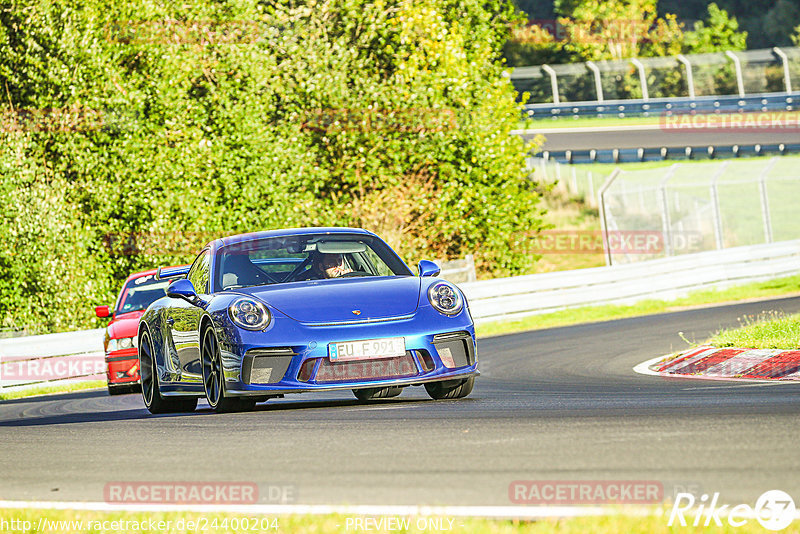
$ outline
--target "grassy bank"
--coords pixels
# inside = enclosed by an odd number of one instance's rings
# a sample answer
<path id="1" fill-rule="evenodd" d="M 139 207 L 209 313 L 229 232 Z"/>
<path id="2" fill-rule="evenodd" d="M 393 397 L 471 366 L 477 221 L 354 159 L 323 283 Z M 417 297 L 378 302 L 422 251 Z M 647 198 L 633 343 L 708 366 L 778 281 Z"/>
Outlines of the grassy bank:
<path id="1" fill-rule="evenodd" d="M 58 393 L 64 393 L 76 391 L 105 388 L 107 384 L 105 380 L 90 380 L 92 381 L 74 382 L 70 383 L 35 386 L 29 388 L 6 391 L 0 390 L 0 400 L 9 400 L 26 397 Z"/>
<path id="2" fill-rule="evenodd" d="M 787 316 L 777 312 L 769 312 L 754 316 L 746 316 L 739 319 L 740 327 L 731 329 L 722 329 L 708 341 L 709 344 L 720 347 L 739 347 L 746 348 L 795 350 L 800 348 L 800 313 Z"/>

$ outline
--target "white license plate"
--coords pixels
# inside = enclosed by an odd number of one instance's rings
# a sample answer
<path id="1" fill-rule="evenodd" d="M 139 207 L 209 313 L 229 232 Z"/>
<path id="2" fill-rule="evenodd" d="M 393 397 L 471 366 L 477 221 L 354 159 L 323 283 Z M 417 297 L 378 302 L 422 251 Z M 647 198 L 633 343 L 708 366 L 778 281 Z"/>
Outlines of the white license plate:
<path id="1" fill-rule="evenodd" d="M 395 357 L 404 355 L 406 351 L 404 338 L 400 337 L 396 338 L 384 338 L 345 342 L 329 343 L 328 348 L 330 361 L 334 362 L 364 360 Z"/>

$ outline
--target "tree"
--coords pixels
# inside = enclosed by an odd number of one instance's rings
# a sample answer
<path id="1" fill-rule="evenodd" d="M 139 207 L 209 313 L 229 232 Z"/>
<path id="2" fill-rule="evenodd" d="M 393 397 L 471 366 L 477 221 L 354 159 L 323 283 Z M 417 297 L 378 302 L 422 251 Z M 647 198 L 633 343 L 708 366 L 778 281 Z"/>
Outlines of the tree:
<path id="1" fill-rule="evenodd" d="M 559 19 L 567 34 L 563 49 L 582 60 L 620 59 L 639 56 L 670 55 L 679 48 L 681 30 L 673 15 L 658 19 L 656 9 L 656 0 L 610 0 L 603 2 L 587 2 L 576 5 L 568 15 Z"/>
<path id="2" fill-rule="evenodd" d="M 746 50 L 747 32 L 739 32 L 739 23 L 735 17 L 730 17 L 726 11 L 718 7 L 714 2 L 708 5 L 708 15 L 705 21 L 699 21 L 694 24 L 694 30 L 685 34 L 683 44 L 683 53 L 702 53 Z"/>
<path id="3" fill-rule="evenodd" d="M 527 178 L 525 159 L 530 147 L 511 131 L 519 125 L 520 109 L 499 57 L 515 9 L 507 0 L 322 0 L 265 2 L 200 0 L 192 3 L 115 2 L 111 0 L 23 0 L 0 8 L 0 112 L 22 126 L 0 130 L 0 192 L 4 213 L 0 231 L 12 236 L 0 250 L 0 280 L 37 280 L 37 285 L 5 285 L 0 295 L 0 323 L 27 321 L 55 328 L 92 324 L 91 306 L 110 302 L 122 279 L 134 270 L 189 261 L 206 242 L 226 234 L 285 227 L 328 225 L 362 226 L 382 234 L 407 259 L 460 257 L 474 252 L 480 273 L 498 275 L 526 272 L 533 260 L 526 250 L 526 236 L 543 225 L 534 182 Z"/>

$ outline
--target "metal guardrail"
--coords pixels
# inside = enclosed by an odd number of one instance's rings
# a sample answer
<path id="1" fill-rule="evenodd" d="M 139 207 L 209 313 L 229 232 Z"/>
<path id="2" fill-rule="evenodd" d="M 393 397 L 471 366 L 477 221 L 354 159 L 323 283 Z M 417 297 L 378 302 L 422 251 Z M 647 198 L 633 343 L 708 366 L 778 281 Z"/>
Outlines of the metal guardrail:
<path id="1" fill-rule="evenodd" d="M 470 303 L 470 310 L 476 323 L 511 319 L 570 308 L 611 304 L 627 304 L 646 299 L 674 299 L 696 290 L 771 279 L 800 273 L 800 240 L 734 248 L 622 265 L 556 272 L 465 283 L 460 284 Z M 103 364 L 103 352 L 95 350 L 102 345 L 103 329 L 0 340 L 0 370 L 5 365 L 13 365 L 15 361 L 68 359 L 78 357 Z M 4 383 L 0 375 L 0 387 L 19 386 L 24 382 Z M 84 375 L 69 375 L 58 380 L 80 378 Z"/>
<path id="2" fill-rule="evenodd" d="M 464 259 L 444 261 L 440 260 L 434 262 L 441 268 L 440 277 L 447 280 L 458 284 L 466 282 L 472 282 L 477 280 L 473 254 L 467 254 Z"/>
<path id="3" fill-rule="evenodd" d="M 548 119 L 588 117 L 664 117 L 672 115 L 695 114 L 794 111 L 800 109 L 800 91 L 790 93 L 770 93 L 742 96 L 735 95 L 692 97 L 677 97 L 650 99 L 576 102 L 557 104 L 547 103 L 524 105 L 524 116 L 531 119 Z"/>
<path id="4" fill-rule="evenodd" d="M 800 240 L 712 251 L 628 264 L 539 274 L 468 283 L 459 285 L 467 296 L 475 323 L 512 319 L 577 307 L 611 304 L 629 304 L 648 299 L 672 299 L 681 297 L 694 290 L 723 287 L 743 283 L 767 280 L 800 273 Z"/>
<path id="5" fill-rule="evenodd" d="M 104 329 L 90 330 L 3 339 L 0 339 L 0 388 L 34 385 L 40 385 L 74 379 L 105 379 L 105 366 L 103 346 Z"/>
<path id="6" fill-rule="evenodd" d="M 628 148 L 577 150 L 545 151 L 541 152 L 541 158 L 561 163 L 578 164 L 601 163 L 622 163 L 673 160 L 693 160 L 722 159 L 769 156 L 780 156 L 800 153 L 800 143 L 779 143 L 775 144 L 727 145 L 713 145 L 649 148 Z"/>

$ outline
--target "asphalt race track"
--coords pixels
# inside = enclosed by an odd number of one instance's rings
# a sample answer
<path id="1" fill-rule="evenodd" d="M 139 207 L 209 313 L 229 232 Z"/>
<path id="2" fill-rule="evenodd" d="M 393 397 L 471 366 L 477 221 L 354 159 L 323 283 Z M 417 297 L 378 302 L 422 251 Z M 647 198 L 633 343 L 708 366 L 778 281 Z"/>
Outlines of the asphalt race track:
<path id="1" fill-rule="evenodd" d="M 721 503 L 751 503 L 763 492 L 774 488 L 800 495 L 798 442 L 800 423 L 800 384 L 761 384 L 664 378 L 634 374 L 633 365 L 687 345 L 678 334 L 701 340 L 722 325 L 735 325 L 738 317 L 769 310 L 800 311 L 800 297 L 796 297 L 532 332 L 481 340 L 479 347 L 482 374 L 471 397 L 460 401 L 430 401 L 420 387 L 405 391 L 400 398 L 360 405 L 349 393 L 298 396 L 269 402 L 248 413 L 213 415 L 203 402 L 194 414 L 150 416 L 138 395 L 111 397 L 100 391 L 1 402 L 0 407 L 0 498 L 7 500 L 103 501 L 105 484 L 124 481 L 239 481 L 259 484 L 263 502 L 268 502 L 267 486 L 289 486 L 296 503 L 357 504 L 510 505 L 508 486 L 514 480 L 642 480 L 662 482 L 668 497 L 680 486 L 721 493 Z"/>
<path id="2" fill-rule="evenodd" d="M 524 139 L 531 139 L 538 133 L 542 133 L 547 139 L 541 150 L 555 151 L 572 150 L 601 150 L 631 148 L 657 149 L 663 147 L 672 148 L 690 146 L 730 146 L 735 145 L 748 146 L 758 144 L 764 145 L 777 144 L 793 144 L 800 143 L 800 130 L 787 128 L 783 129 L 776 128 L 759 130 L 740 128 L 728 128 L 712 129 L 702 128 L 669 130 L 657 125 L 634 125 L 628 126 L 590 127 L 584 128 L 546 128 L 527 130 L 521 134 Z"/>

